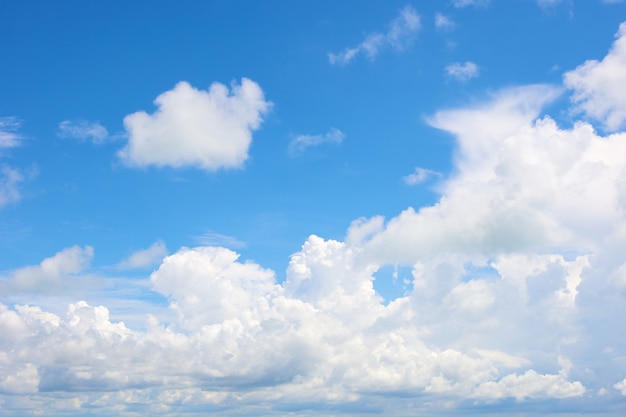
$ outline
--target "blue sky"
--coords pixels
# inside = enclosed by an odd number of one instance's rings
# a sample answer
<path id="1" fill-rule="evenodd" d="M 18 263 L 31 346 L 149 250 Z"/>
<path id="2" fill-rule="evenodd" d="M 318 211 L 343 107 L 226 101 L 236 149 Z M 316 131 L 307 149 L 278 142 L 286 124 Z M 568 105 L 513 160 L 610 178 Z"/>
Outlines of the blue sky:
<path id="1" fill-rule="evenodd" d="M 488 0 L 299 2 L 269 1 L 130 2 L 28 1 L 0 3 L 0 39 L 4 40 L 0 73 L 0 415 L 134 416 L 139 415 L 493 415 L 618 415 L 626 406 L 626 340 L 622 332 L 626 301 L 626 28 L 626 3 L 614 0 Z"/>

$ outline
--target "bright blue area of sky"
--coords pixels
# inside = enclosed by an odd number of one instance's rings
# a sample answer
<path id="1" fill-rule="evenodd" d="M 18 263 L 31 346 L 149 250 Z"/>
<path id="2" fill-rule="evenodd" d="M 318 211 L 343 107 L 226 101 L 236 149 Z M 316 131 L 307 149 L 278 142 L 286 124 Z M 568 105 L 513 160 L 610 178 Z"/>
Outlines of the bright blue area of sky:
<path id="1" fill-rule="evenodd" d="M 487 7 L 454 8 L 450 2 L 436 1 L 410 3 L 423 18 L 415 42 L 402 53 L 386 48 L 373 61 L 362 55 L 343 67 L 330 65 L 326 54 L 359 44 L 368 33 L 385 31 L 406 1 L 264 1 L 148 2 L 18 1 L 0 3 L 0 39 L 4 40 L 0 70 L 0 116 L 16 116 L 23 122 L 19 132 L 25 139 L 21 147 L 2 151 L 0 162 L 32 174 L 21 186 L 23 200 L 0 210 L 0 271 L 38 263 L 61 249 L 74 245 L 91 245 L 95 247 L 94 269 L 107 268 L 161 238 L 171 251 L 200 244 L 198 237 L 208 233 L 227 235 L 243 243 L 235 248 L 242 256 L 274 270 L 281 282 L 289 258 L 311 234 L 342 240 L 352 220 L 377 215 L 391 217 L 410 206 L 417 208 L 437 202 L 437 177 L 412 187 L 401 180 L 418 166 L 442 173 L 442 179 L 452 174 L 453 138 L 427 125 L 425 119 L 438 110 L 475 101 L 504 86 L 534 83 L 561 83 L 562 73 L 589 59 L 603 57 L 620 22 L 626 18 L 625 4 L 602 4 L 596 1 L 565 1 L 543 9 L 532 0 L 494 1 Z M 153 99 L 183 80 L 202 90 L 214 83 L 239 82 L 244 76 L 258 83 L 273 106 L 254 138 L 245 167 L 209 173 L 195 168 L 128 168 L 115 157 L 126 141 L 122 138 L 99 145 L 56 137 L 57 125 L 64 120 L 98 121 L 113 135 L 124 133 L 123 117 L 139 110 L 154 112 Z M 322 144 L 294 158 L 286 151 L 290 141 L 299 134 L 323 134 L 333 127 L 347 135 L 342 144 Z M 443 72 L 446 65 L 471 60 L 480 66 L 480 77 L 458 83 Z M 445 14 L 457 23 L 453 31 L 437 31 L 433 23 L 436 11 Z M 549 112 L 564 126 L 570 121 L 563 97 Z"/>

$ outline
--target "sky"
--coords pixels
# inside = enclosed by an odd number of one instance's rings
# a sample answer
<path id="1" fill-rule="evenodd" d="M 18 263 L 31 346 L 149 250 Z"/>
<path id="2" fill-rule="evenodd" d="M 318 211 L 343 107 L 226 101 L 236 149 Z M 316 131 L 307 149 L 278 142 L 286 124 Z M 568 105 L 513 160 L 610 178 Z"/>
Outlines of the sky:
<path id="1" fill-rule="evenodd" d="M 626 409 L 626 4 L 620 0 L 255 1 L 99 1 L 0 1 L 0 416 L 373 416 L 618 416 Z"/>

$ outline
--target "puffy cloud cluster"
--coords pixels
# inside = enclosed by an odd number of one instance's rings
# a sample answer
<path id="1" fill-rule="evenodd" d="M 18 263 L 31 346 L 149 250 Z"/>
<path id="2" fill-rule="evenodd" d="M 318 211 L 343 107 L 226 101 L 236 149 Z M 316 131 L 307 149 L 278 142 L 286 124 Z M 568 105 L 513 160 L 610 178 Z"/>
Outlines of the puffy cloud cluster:
<path id="1" fill-rule="evenodd" d="M 349 47 L 338 53 L 329 53 L 328 58 L 331 65 L 346 65 L 354 59 L 360 54 L 365 54 L 368 58 L 373 59 L 378 55 L 380 51 L 390 47 L 398 51 L 402 51 L 411 44 L 417 31 L 421 28 L 421 22 L 420 17 L 416 12 L 414 8 L 410 6 L 405 6 L 400 12 L 398 17 L 393 20 L 388 31 L 384 33 L 375 32 L 368 35 L 361 43 L 354 47 Z"/>
<path id="2" fill-rule="evenodd" d="M 238 409 L 252 415 L 307 410 L 324 403 L 322 412 L 378 410 L 390 415 L 427 414 L 455 407 L 523 405 L 537 401 L 558 402 L 564 411 L 582 397 L 599 411 L 616 414 L 623 410 L 626 381 L 623 318 L 626 313 L 626 159 L 626 132 L 600 136 L 589 123 L 580 122 L 565 130 L 548 116 L 541 116 L 542 107 L 561 94 L 561 89 L 542 84 L 503 90 L 481 105 L 438 112 L 430 120 L 431 125 L 457 137 L 454 172 L 441 184 L 441 199 L 433 206 L 407 210 L 388 220 L 378 217 L 353 221 L 343 242 L 311 236 L 290 259 L 285 282 L 277 282 L 273 272 L 253 262 L 239 261 L 237 252 L 221 247 L 184 248 L 165 258 L 149 278 L 153 290 L 168 299 L 168 316 L 148 316 L 145 329 L 133 329 L 111 320 L 108 309 L 81 301 L 71 304 L 64 318 L 30 305 L 0 306 L 0 398 L 3 408 L 18 413 L 47 410 L 97 410 L 121 416 L 157 413 L 174 416 L 184 411 L 205 414 Z M 91 247 L 67 249 L 35 266 L 17 270 L 3 278 L 3 284 L 29 292 L 54 283 L 57 288 L 85 269 L 92 255 Z M 393 300 L 383 300 L 375 288 L 375 274 L 382 266 L 396 264 L 411 266 L 410 292 Z"/>
<path id="3" fill-rule="evenodd" d="M 259 128 L 264 114 L 270 109 L 271 103 L 265 100 L 264 93 L 258 84 L 251 80 L 243 78 L 240 85 L 233 84 L 231 91 L 222 83 L 213 83 L 208 91 L 198 90 L 186 82 L 180 82 L 171 90 L 163 93 L 156 98 L 157 111 L 151 115 L 142 111 L 125 116 L 124 122 L 128 135 L 128 143 L 118 154 L 121 159 L 130 165 L 143 167 L 149 165 L 178 167 L 191 166 L 211 171 L 223 168 L 239 168 L 247 159 L 253 131 Z"/>

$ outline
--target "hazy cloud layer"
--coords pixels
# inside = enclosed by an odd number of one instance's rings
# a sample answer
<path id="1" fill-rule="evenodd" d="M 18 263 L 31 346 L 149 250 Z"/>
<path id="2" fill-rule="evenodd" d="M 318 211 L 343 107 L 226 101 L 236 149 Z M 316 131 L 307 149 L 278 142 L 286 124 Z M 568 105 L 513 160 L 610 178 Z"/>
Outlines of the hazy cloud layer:
<path id="1" fill-rule="evenodd" d="M 252 132 L 260 127 L 262 116 L 271 108 L 271 103 L 265 100 L 263 92 L 258 84 L 244 77 L 239 85 L 233 84 L 231 90 L 221 83 L 213 83 L 208 91 L 199 90 L 184 82 L 178 83 L 173 89 L 158 96 L 155 101 L 158 108 L 152 115 L 142 111 L 126 116 L 124 122 L 128 135 L 128 143 L 118 154 L 121 159 L 131 166 L 146 166 L 150 165 L 178 167 L 191 166 L 214 172 L 221 168 L 240 168 L 248 157 L 248 152 L 252 139 Z"/>
<path id="2" fill-rule="evenodd" d="M 365 54 L 369 59 L 373 59 L 384 49 L 391 48 L 397 51 L 401 51 L 408 47 L 414 39 L 416 33 L 421 27 L 420 17 L 416 12 L 414 8 L 410 6 L 405 6 L 400 12 L 398 17 L 391 22 L 388 32 L 383 33 L 375 32 L 370 34 L 359 44 L 353 47 L 349 47 L 338 53 L 328 53 L 329 62 L 334 65 L 344 65 L 349 63 L 360 54 Z"/>

